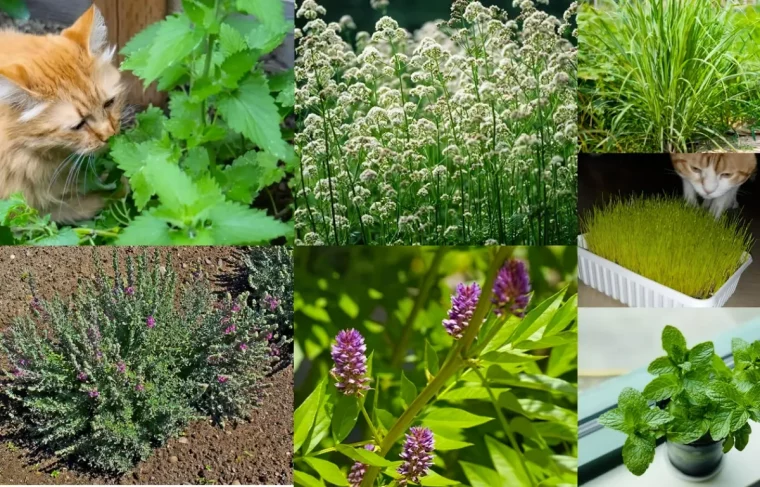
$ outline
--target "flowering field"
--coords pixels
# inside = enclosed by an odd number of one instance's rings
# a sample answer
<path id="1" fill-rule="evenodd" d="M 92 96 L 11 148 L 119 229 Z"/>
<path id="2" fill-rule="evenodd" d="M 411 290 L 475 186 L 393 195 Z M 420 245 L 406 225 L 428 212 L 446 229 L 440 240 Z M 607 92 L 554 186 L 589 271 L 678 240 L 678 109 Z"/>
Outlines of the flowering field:
<path id="1" fill-rule="evenodd" d="M 300 249 L 296 256 L 295 327 L 296 402 L 294 440 L 295 484 L 308 487 L 329 484 L 353 487 L 423 485 L 522 486 L 575 485 L 577 466 L 577 292 L 575 247 L 501 247 L 473 250 L 448 250 L 444 247 L 346 248 Z"/>
<path id="2" fill-rule="evenodd" d="M 289 461 L 279 460 L 290 450 L 292 418 L 292 372 L 287 351 L 292 337 L 292 262 L 281 248 L 263 249 L 270 266 L 265 266 L 259 249 L 201 249 L 201 253 L 164 249 L 144 253 L 131 250 L 90 255 L 74 249 L 31 250 L 21 257 L 8 250 L 0 252 L 3 269 L 16 269 L 3 277 L 0 328 L 0 435 L 2 439 L 0 481 L 13 481 L 50 472 L 53 482 L 66 465 L 73 471 L 67 480 L 81 479 L 85 483 L 97 483 L 105 476 L 139 481 L 143 469 L 169 483 L 196 483 L 205 480 L 286 483 L 291 478 Z M 233 283 L 246 283 L 253 274 L 258 286 L 242 291 Z M 47 273 L 42 272 L 52 262 L 65 265 Z M 255 263 L 259 274 L 250 271 L 249 262 Z M 287 266 L 274 265 L 285 259 Z M 210 448 L 214 442 L 223 449 Z M 250 452 L 262 450 L 253 458 Z"/>
<path id="3" fill-rule="evenodd" d="M 572 4 L 561 20 L 546 14 L 531 0 L 520 1 L 521 15 L 510 19 L 502 9 L 460 0 L 453 2 L 448 22 L 428 23 L 415 33 L 407 32 L 391 17 L 380 18 L 373 33 L 356 32 L 350 16 L 329 24 L 322 20 L 326 10 L 314 0 L 303 0 L 297 14 L 305 25 L 296 31 L 296 111 L 299 125 L 295 140 L 301 166 L 298 176 L 295 219 L 297 243 L 308 245 L 376 244 L 380 245 L 441 244 L 571 244 L 577 233 L 576 208 L 577 136 L 575 94 L 575 49 L 568 39 L 576 5 Z M 382 11 L 388 2 L 376 1 L 371 4 Z"/>

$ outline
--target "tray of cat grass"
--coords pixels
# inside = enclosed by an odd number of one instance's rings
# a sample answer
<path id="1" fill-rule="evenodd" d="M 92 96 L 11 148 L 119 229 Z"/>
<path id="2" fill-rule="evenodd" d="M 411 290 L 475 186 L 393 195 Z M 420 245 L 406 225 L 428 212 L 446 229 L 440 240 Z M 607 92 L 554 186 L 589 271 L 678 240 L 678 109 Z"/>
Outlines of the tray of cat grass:
<path id="1" fill-rule="evenodd" d="M 752 262 L 750 251 L 754 242 L 747 225 L 734 218 L 726 216 L 716 219 L 706 211 L 677 199 L 665 197 L 647 198 L 636 197 L 627 199 L 617 199 L 605 206 L 595 208 L 582 219 L 583 234 L 578 235 L 579 279 L 587 285 L 631 307 L 722 307 L 735 292 L 741 276 Z"/>

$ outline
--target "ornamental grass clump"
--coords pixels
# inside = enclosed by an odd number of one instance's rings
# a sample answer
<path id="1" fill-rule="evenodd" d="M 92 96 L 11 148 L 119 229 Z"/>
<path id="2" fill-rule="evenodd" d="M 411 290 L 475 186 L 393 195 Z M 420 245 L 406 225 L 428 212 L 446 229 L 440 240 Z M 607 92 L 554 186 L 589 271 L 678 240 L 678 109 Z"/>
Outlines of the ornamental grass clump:
<path id="1" fill-rule="evenodd" d="M 598 422 L 602 425 L 625 433 L 628 437 L 622 450 L 623 462 L 634 475 L 642 475 L 654 459 L 657 439 L 665 436 L 669 442 L 683 445 L 722 442 L 724 454 L 734 447 L 740 451 L 747 446 L 751 429 L 749 420 L 760 422 L 760 340 L 751 344 L 739 338 L 732 339 L 734 366 L 731 370 L 715 352 L 713 342 L 703 342 L 688 350 L 685 338 L 677 328 L 668 325 L 662 331 L 662 345 L 667 354 L 652 361 L 648 368 L 649 373 L 656 376 L 641 392 L 631 388 L 622 389 L 618 401 L 618 407 L 601 415 Z"/>
<path id="2" fill-rule="evenodd" d="M 306 24 L 297 30 L 296 111 L 300 119 L 295 148 L 301 159 L 295 214 L 298 244 L 315 245 L 375 244 L 379 245 L 508 243 L 571 244 L 576 227 L 576 131 L 575 49 L 565 37 L 577 4 L 573 3 L 560 20 L 536 8 L 533 0 L 520 1 L 521 15 L 511 20 L 502 9 L 464 0 L 453 1 L 449 22 L 429 24 L 412 34 L 387 15 L 378 21 L 374 33 L 352 33 L 353 21 L 346 16 L 339 24 L 322 21 L 325 11 L 315 0 L 303 0 L 297 14 Z"/>
<path id="3" fill-rule="evenodd" d="M 640 197 L 616 198 L 603 207 L 596 207 L 583 218 L 581 224 L 589 251 L 638 274 L 694 298 L 705 299 L 713 295 L 737 270 L 745 260 L 754 242 L 747 224 L 725 215 L 717 220 L 708 212 L 677 198 L 660 196 L 649 198 Z"/>
<path id="4" fill-rule="evenodd" d="M 265 309 L 254 309 L 246 304 L 247 295 L 216 300 L 207 280 L 201 275 L 178 291 L 170 257 L 163 265 L 157 251 L 153 256 L 127 257 L 123 272 L 116 252 L 112 261 L 113 278 L 106 273 L 96 257 L 97 278 L 81 281 L 72 299 L 55 298 L 49 301 L 39 298 L 32 284 L 31 314 L 21 317 L 0 338 L 1 361 L 11 364 L 12 370 L 2 370 L 0 394 L 7 396 L 12 406 L 11 416 L 30 439 L 64 457 L 69 457 L 103 471 L 124 472 L 152 454 L 153 449 L 180 433 L 192 419 L 210 416 L 217 422 L 246 418 L 249 411 L 265 396 L 262 380 L 278 359 L 270 354 L 269 334 L 276 343 L 285 339 L 276 336 L 276 319 Z"/>

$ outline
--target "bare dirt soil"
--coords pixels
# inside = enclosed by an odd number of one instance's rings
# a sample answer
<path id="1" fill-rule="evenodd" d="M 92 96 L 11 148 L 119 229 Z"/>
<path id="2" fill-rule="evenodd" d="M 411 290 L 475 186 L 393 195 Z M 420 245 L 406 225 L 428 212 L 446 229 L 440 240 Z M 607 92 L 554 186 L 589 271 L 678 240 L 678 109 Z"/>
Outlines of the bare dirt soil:
<path id="1" fill-rule="evenodd" d="M 119 477 L 109 477 L 91 473 L 82 467 L 59 459 L 50 452 L 29 444 L 8 425 L 0 425 L 0 484 L 283 484 L 292 484 L 293 390 L 293 365 L 272 376 L 268 396 L 260 409 L 254 411 L 249 422 L 228 425 L 223 429 L 202 421 L 191 424 L 182 436 L 157 449 L 149 459 L 138 464 L 133 471 Z M 28 312 L 29 287 L 22 277 L 28 273 L 34 275 L 41 298 L 50 298 L 56 294 L 68 296 L 76 289 L 77 279 L 94 276 L 93 251 L 105 269 L 109 269 L 113 248 L 92 249 L 71 247 L 48 248 L 0 247 L 0 332 L 8 327 L 16 316 Z M 180 282 L 188 282 L 199 266 L 209 276 L 219 276 L 233 269 L 236 249 L 230 247 L 179 248 L 168 247 L 159 249 L 164 258 L 170 254 Z M 122 248 L 115 250 L 123 256 L 141 253 L 143 249 Z"/>

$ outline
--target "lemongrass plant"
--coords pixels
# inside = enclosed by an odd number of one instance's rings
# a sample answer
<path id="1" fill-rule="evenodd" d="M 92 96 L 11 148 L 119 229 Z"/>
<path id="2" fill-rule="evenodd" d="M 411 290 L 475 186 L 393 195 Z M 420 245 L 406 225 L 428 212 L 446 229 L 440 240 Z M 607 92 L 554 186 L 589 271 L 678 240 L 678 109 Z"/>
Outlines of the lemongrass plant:
<path id="1" fill-rule="evenodd" d="M 412 35 L 387 16 L 378 21 L 375 33 L 358 32 L 352 40 L 350 19 L 328 24 L 320 18 L 326 11 L 313 0 L 304 0 L 297 13 L 306 25 L 297 31 L 296 106 L 300 124 L 295 148 L 302 161 L 297 190 L 296 226 L 299 245 L 391 244 L 570 244 L 577 230 L 576 205 L 577 144 L 575 62 L 576 50 L 565 37 L 577 4 L 573 3 L 562 21 L 538 9 L 531 0 L 520 1 L 521 14 L 513 20 L 501 9 L 463 0 L 454 1 L 449 22 L 427 25 Z"/>
<path id="2" fill-rule="evenodd" d="M 745 15 L 737 0 L 641 0 L 620 2 L 604 1 L 595 6 L 584 4 L 578 14 L 580 55 L 578 71 L 579 80 L 580 130 L 581 150 L 585 152 L 688 152 L 698 143 L 725 148 L 732 147 L 726 136 L 736 125 L 747 123 L 759 97 L 756 67 L 746 61 L 745 52 L 754 48 L 750 40 L 758 25 Z"/>
<path id="3" fill-rule="evenodd" d="M 589 251 L 636 273 L 694 298 L 705 299 L 713 295 L 741 265 L 754 242 L 747 225 L 726 215 L 717 220 L 707 211 L 676 198 L 660 196 L 652 198 L 634 197 L 626 199 L 618 198 L 603 207 L 596 207 L 582 218 L 581 224 Z"/>

